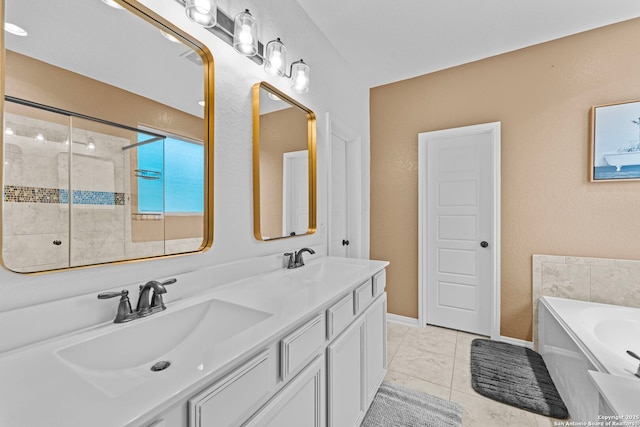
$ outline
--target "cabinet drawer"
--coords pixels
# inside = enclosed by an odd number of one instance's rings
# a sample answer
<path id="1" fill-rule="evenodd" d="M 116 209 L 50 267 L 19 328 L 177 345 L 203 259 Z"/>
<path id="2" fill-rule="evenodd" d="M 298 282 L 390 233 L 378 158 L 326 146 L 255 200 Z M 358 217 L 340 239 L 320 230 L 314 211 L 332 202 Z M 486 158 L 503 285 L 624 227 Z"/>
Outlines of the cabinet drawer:
<path id="1" fill-rule="evenodd" d="M 383 293 L 386 287 L 386 270 L 382 270 L 382 271 L 373 276 L 373 296 L 375 297 Z"/>
<path id="2" fill-rule="evenodd" d="M 266 401 L 274 387 L 270 374 L 270 360 L 271 356 L 269 351 L 264 351 L 204 391 L 189 400 L 189 427 L 195 427 L 220 426 L 218 427 L 238 426 Z"/>
<path id="3" fill-rule="evenodd" d="M 347 296 L 335 304 L 327 310 L 327 339 L 329 340 L 338 335 L 350 324 L 354 317 L 353 302 L 353 293 L 349 293 Z"/>
<path id="4" fill-rule="evenodd" d="M 316 317 L 281 340 L 280 344 L 281 356 L 281 378 L 284 380 L 311 361 L 324 345 L 325 341 L 325 331 L 324 316 L 321 314 Z"/>
<path id="5" fill-rule="evenodd" d="M 373 300 L 372 281 L 368 279 L 368 281 L 359 286 L 354 292 L 354 314 L 358 314 L 364 310 L 369 304 Z"/>

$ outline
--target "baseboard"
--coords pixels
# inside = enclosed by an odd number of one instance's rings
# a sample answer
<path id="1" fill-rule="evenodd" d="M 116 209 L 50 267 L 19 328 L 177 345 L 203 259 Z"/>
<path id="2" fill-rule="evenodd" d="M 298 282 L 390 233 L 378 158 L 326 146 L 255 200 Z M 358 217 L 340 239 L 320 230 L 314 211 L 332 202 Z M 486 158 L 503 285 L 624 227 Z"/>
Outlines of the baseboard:
<path id="1" fill-rule="evenodd" d="M 411 326 L 417 327 L 419 326 L 418 319 L 408 317 L 400 315 L 389 313 L 387 313 L 387 320 L 391 322 L 403 324 Z"/>
<path id="2" fill-rule="evenodd" d="M 499 341 L 507 343 L 525 347 L 531 349 L 535 348 L 534 347 L 533 342 L 529 341 L 522 340 L 514 338 L 502 336 L 499 336 Z"/>

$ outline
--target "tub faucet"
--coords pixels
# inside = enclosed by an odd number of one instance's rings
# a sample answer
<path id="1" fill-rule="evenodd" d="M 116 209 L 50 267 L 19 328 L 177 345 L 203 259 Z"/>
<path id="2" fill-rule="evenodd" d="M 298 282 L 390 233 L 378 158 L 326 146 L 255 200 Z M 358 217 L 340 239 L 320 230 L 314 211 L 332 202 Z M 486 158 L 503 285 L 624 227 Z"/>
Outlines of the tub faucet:
<path id="1" fill-rule="evenodd" d="M 294 268 L 296 268 L 304 266 L 303 255 L 304 252 L 308 252 L 310 254 L 315 254 L 315 251 L 309 248 L 303 248 L 298 251 L 295 254 L 294 264 Z"/>

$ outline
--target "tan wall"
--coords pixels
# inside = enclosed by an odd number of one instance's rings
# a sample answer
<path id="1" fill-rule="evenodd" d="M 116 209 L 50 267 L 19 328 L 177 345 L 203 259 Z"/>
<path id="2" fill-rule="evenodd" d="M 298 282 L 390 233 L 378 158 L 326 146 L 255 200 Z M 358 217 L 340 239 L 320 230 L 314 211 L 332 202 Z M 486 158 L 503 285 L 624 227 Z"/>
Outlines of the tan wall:
<path id="1" fill-rule="evenodd" d="M 282 222 L 283 218 L 283 153 L 305 150 L 308 148 L 307 134 L 308 127 L 306 114 L 297 108 L 291 107 L 285 109 L 261 115 L 260 120 L 260 201 L 261 208 L 260 217 L 261 221 L 260 228 L 262 236 L 277 237 L 283 236 Z"/>
<path id="2" fill-rule="evenodd" d="M 640 18 L 465 65 L 372 89 L 370 94 L 371 146 L 371 258 L 391 260 L 388 274 L 389 312 L 416 318 L 418 314 L 418 157 L 417 135 L 422 132 L 496 121 L 502 122 L 501 335 L 528 340 L 532 337 L 531 291 L 532 255 L 537 253 L 640 260 L 640 182 L 589 183 L 589 111 L 591 106 L 640 99 L 640 56 L 637 51 L 637 42 L 640 38 Z"/>

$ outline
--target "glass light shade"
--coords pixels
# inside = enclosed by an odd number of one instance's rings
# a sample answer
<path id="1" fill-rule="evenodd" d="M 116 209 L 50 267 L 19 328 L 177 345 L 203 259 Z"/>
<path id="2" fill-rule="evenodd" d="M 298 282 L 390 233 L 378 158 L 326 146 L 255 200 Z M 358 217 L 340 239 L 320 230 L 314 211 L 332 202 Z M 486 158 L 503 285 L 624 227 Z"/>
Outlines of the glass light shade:
<path id="1" fill-rule="evenodd" d="M 297 61 L 291 64 L 291 74 L 292 84 L 291 89 L 295 92 L 300 94 L 308 92 L 309 88 L 309 79 L 310 69 L 308 65 L 301 60 Z"/>
<path id="2" fill-rule="evenodd" d="M 250 13 L 247 8 L 245 11 L 238 14 L 234 20 L 233 46 L 236 51 L 246 56 L 253 56 L 257 54 L 258 50 L 258 28 L 257 21 Z"/>
<path id="3" fill-rule="evenodd" d="M 264 68 L 267 73 L 276 76 L 282 76 L 286 74 L 286 48 L 279 38 L 276 39 L 269 42 L 266 47 Z"/>
<path id="4" fill-rule="evenodd" d="M 217 6 L 215 0 L 185 0 L 185 11 L 188 18 L 192 21 L 204 27 L 214 27 L 217 22 Z"/>

